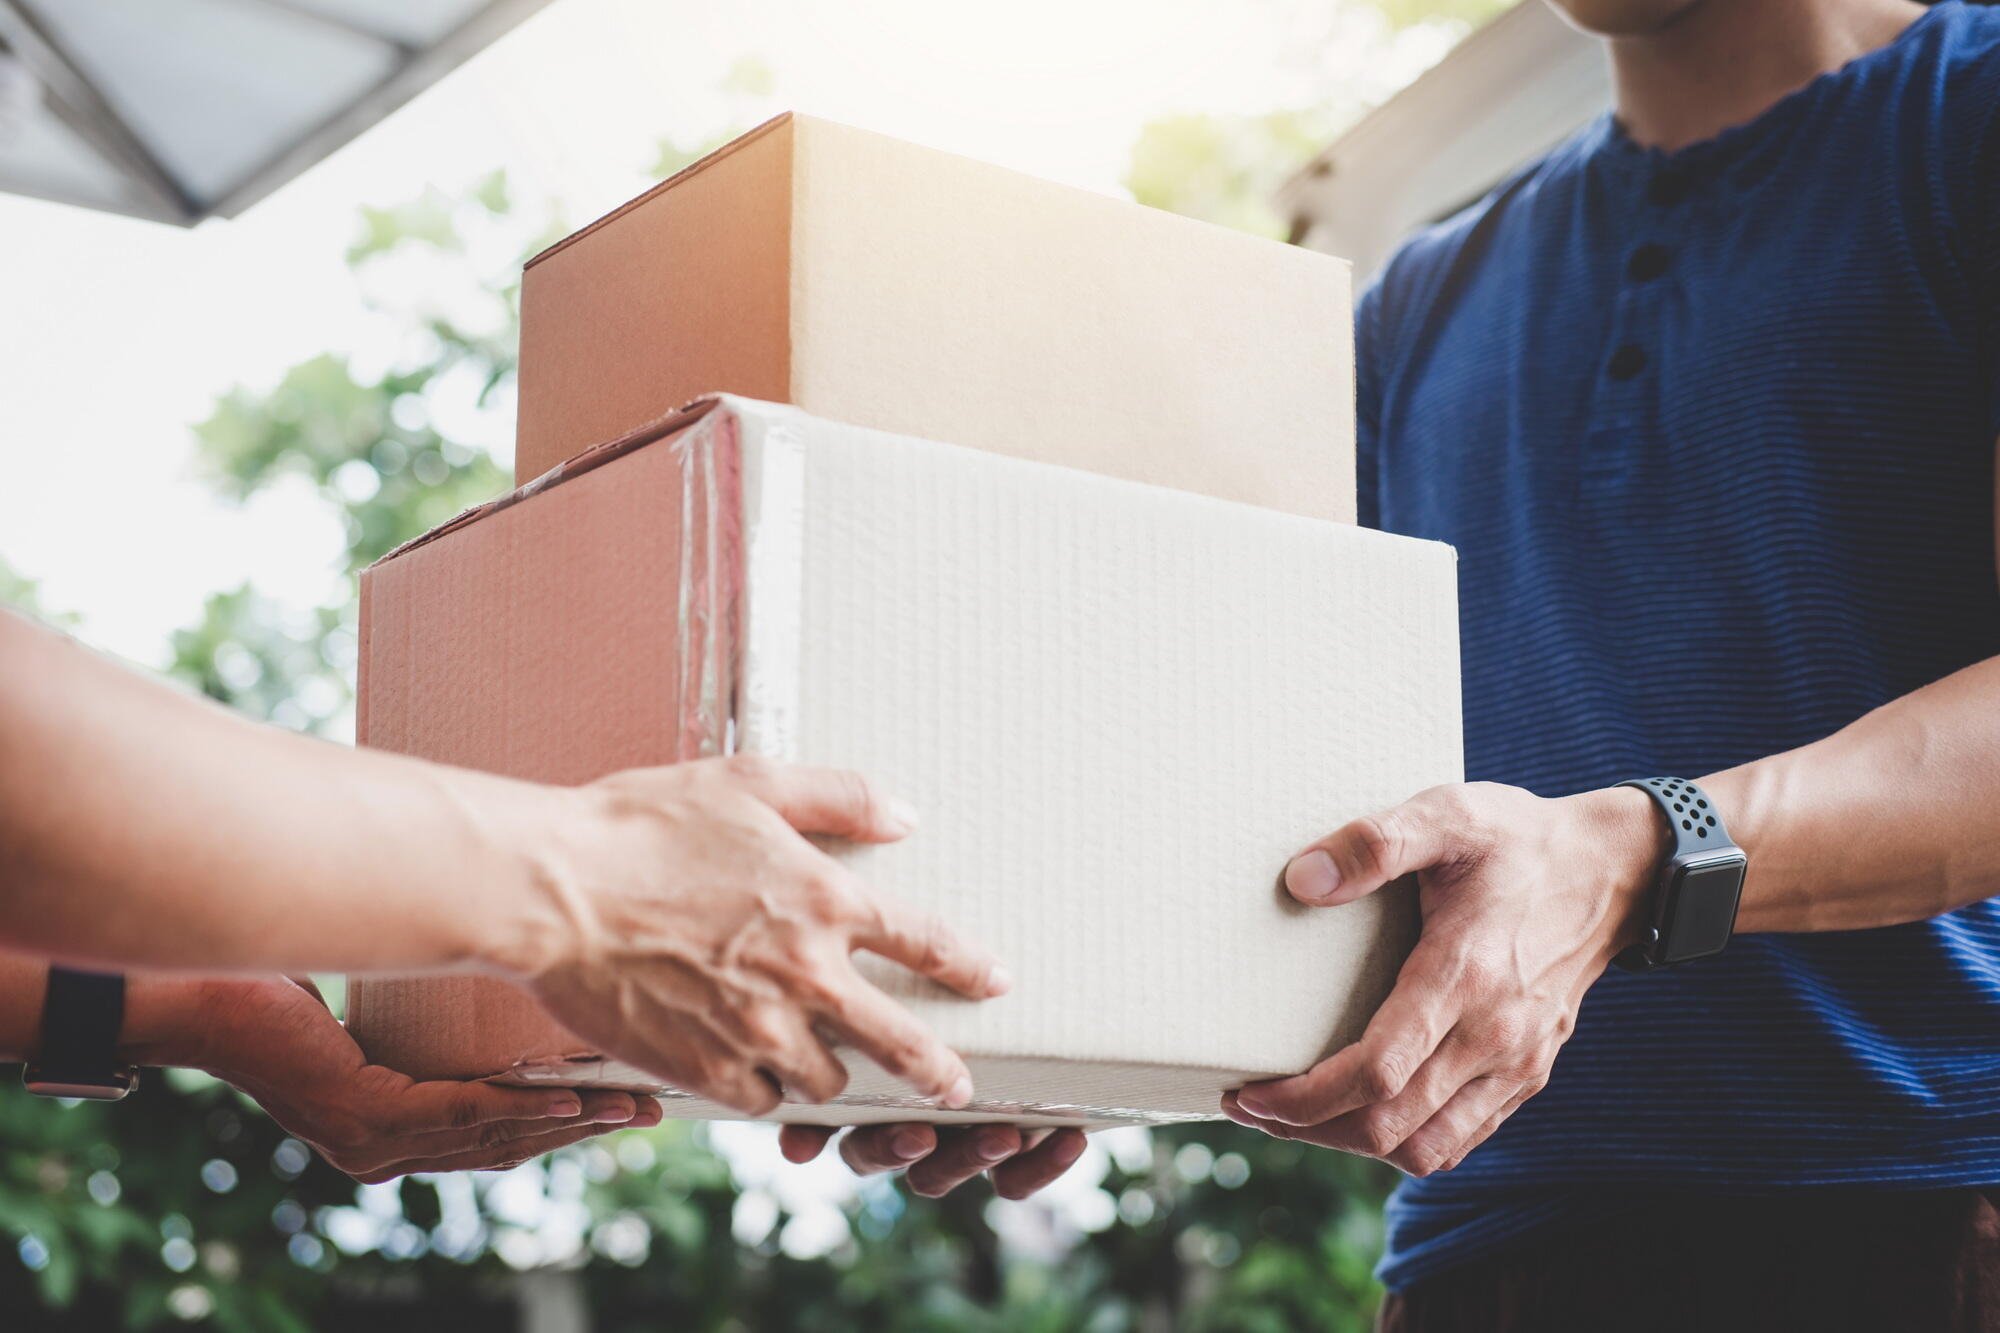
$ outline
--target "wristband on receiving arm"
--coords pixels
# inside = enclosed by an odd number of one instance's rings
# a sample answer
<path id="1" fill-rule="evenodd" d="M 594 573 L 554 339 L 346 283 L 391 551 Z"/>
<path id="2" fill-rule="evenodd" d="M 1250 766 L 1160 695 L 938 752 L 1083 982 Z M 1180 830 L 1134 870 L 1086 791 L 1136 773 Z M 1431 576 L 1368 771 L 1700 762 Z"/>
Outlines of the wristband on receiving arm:
<path id="1" fill-rule="evenodd" d="M 111 1101 L 124 1098 L 138 1084 L 137 1068 L 117 1062 L 117 1050 L 124 1019 L 125 983 L 124 975 L 50 966 L 44 1002 L 38 1058 L 27 1065 L 22 1079 L 29 1092 L 44 1096 Z"/>
<path id="2" fill-rule="evenodd" d="M 1731 840 L 1710 798 L 1693 782 L 1680 778 L 1657 777 L 1620 782 L 1646 792 L 1667 820 L 1674 842 L 1672 853 L 1663 864 L 1639 942 L 1622 951 L 1614 961 L 1627 970 L 1642 971 L 1720 954 L 1732 935 L 1747 864 L 1747 854 Z"/>

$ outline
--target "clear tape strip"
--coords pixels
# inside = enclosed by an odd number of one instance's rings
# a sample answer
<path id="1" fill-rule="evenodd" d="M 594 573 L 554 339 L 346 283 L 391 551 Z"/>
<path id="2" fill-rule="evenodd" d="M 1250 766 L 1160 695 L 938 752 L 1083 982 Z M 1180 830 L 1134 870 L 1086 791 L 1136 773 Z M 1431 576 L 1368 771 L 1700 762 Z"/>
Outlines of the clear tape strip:
<path id="1" fill-rule="evenodd" d="M 681 474 L 680 586 L 677 591 L 679 650 L 677 759 L 690 760 L 743 751 L 780 759 L 796 758 L 804 587 L 805 443 L 797 423 L 783 416 L 748 424 L 726 406 L 683 433 L 673 446 Z M 747 429 L 759 431 L 751 448 Z"/>
<path id="2" fill-rule="evenodd" d="M 761 417 L 755 454 L 739 446 L 744 570 L 746 587 L 753 589 L 742 630 L 743 655 L 735 699 L 738 744 L 744 751 L 782 760 L 796 759 L 804 605 L 805 441 L 796 416 L 787 412 Z"/>
<path id="3" fill-rule="evenodd" d="M 740 456 L 733 413 L 716 411 L 681 436 L 673 445 L 681 476 L 680 578 L 677 592 L 678 656 L 676 757 L 683 762 L 727 753 L 731 748 L 731 718 L 740 663 L 739 650 L 743 600 Z"/>

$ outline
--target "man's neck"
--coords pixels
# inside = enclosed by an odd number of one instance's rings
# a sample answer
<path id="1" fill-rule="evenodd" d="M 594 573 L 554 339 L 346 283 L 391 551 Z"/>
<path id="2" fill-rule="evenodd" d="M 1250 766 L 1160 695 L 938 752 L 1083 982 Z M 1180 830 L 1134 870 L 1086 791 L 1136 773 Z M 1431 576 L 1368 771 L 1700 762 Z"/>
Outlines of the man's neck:
<path id="1" fill-rule="evenodd" d="M 1644 35 L 1609 40 L 1618 117 L 1629 136 L 1639 143 L 1672 151 L 1749 121 L 1815 77 L 1890 42 L 1925 9 L 1911 0 L 1698 0 L 1666 27 Z"/>

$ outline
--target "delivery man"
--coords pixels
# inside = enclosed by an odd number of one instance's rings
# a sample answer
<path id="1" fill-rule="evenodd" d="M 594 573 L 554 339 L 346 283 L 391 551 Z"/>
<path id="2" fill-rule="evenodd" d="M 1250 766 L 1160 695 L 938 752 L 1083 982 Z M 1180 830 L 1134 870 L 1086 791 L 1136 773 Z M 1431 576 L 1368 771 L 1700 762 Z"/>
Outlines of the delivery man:
<path id="1" fill-rule="evenodd" d="M 2000 427 L 2000 9 L 1900 0 L 1555 0 L 1572 22 L 1606 40 L 1617 107 L 1469 209 L 1410 241 L 1357 310 L 1362 521 L 1459 549 L 1468 785 L 1436 790 L 1339 830 L 1290 865 L 1290 892 L 1329 910 L 1413 872 L 1422 890 L 1422 940 L 1363 1040 L 1301 1077 L 1241 1089 L 1225 1110 L 1275 1135 L 1385 1158 L 1410 1173 L 1388 1212 L 1386 1330 L 2000 1328 L 2000 1021 L 2000 882 L 2000 584 L 1996 584 L 1995 456 Z M 887 1131 L 870 1131 L 846 1155 L 869 1170 L 888 1165 Z M 797 1156 L 817 1149 L 808 1131 L 789 1132 Z"/>

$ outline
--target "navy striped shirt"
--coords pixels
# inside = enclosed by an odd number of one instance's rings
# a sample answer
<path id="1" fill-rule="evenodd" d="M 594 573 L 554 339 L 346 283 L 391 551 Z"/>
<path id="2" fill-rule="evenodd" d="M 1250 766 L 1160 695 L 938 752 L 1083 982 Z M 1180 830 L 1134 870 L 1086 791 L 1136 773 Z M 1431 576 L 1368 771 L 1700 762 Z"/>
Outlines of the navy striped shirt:
<path id="1" fill-rule="evenodd" d="M 1399 253 L 1359 306 L 1362 520 L 1457 546 L 1460 556 L 1467 773 L 1555 796 L 1655 772 L 1694 776 L 1815 741 L 1877 706 L 2000 651 L 1994 543 L 1996 360 L 2000 353 L 2000 12 L 1946 2 L 1889 45 L 1811 83 L 1749 124 L 1672 155 L 1637 147 L 1608 116 Z M 1403 1184 L 1391 1206 L 1382 1280 L 1399 1287 L 1542 1227 L 1644 1207 L 1650 1190 L 1758 1191 L 1842 1184 L 1899 1187 L 2000 1183 L 2000 910 L 1990 901 L 1932 921 L 1863 933 L 1740 937 L 1722 957 L 1639 978 L 1613 971 L 1591 989 L 1549 1086 L 1454 1172 Z"/>

